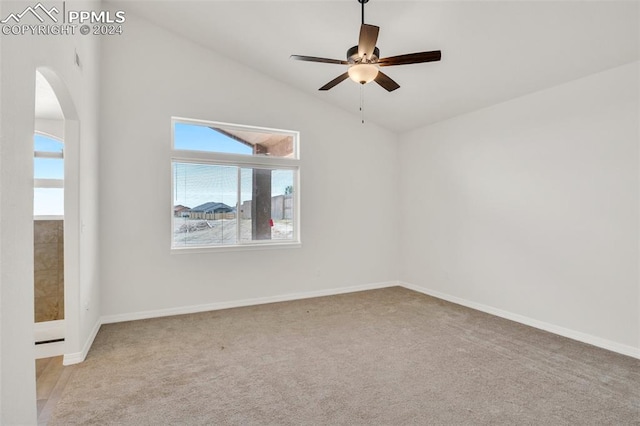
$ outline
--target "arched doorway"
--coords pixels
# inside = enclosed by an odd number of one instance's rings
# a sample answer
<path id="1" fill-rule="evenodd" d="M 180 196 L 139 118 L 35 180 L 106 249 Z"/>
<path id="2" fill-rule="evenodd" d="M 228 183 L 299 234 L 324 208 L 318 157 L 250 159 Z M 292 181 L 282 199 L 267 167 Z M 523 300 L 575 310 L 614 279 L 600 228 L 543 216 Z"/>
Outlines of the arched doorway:
<path id="1" fill-rule="evenodd" d="M 36 70 L 34 137 L 34 338 L 36 346 L 36 358 L 55 356 L 74 351 L 73 341 L 77 342 L 80 262 L 79 255 L 79 205 L 78 201 L 79 169 L 78 159 L 79 127 L 76 110 L 65 85 L 53 70 L 43 67 Z"/>

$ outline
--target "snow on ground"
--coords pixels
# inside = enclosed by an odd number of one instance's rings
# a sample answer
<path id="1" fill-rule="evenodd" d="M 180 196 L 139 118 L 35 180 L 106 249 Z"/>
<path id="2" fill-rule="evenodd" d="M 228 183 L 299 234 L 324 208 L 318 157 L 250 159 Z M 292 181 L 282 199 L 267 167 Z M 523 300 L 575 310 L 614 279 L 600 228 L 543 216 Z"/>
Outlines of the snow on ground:
<path id="1" fill-rule="evenodd" d="M 179 218 L 173 217 L 173 224 L 174 247 L 180 247 L 206 245 L 213 244 L 236 244 L 237 232 L 237 219 L 204 220 L 200 219 Z M 290 220 L 275 220 L 272 229 L 272 240 L 287 240 L 293 238 L 293 222 Z M 251 241 L 251 219 L 240 219 L 240 237 L 242 241 Z"/>

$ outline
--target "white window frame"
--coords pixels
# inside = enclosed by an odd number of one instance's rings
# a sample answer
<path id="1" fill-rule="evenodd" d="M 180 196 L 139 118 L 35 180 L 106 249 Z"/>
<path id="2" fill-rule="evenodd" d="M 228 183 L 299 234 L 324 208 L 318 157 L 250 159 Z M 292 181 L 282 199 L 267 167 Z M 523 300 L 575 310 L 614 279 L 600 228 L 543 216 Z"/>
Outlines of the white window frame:
<path id="1" fill-rule="evenodd" d="M 62 152 L 38 151 L 34 150 L 34 158 L 60 159 L 64 160 L 64 141 L 60 138 L 51 134 L 35 130 L 34 135 L 40 135 L 58 142 L 63 145 Z M 48 188 L 46 189 L 55 188 L 64 189 L 64 179 L 38 178 L 34 178 L 34 184 L 33 186 L 34 190 L 38 188 Z M 34 220 L 63 220 L 65 215 L 37 215 L 33 214 Z"/>
<path id="2" fill-rule="evenodd" d="M 226 251 L 289 248 L 301 248 L 300 223 L 300 166 L 299 147 L 300 133 L 295 131 L 236 124 L 178 117 L 171 117 L 171 149 L 170 168 L 171 172 L 170 211 L 170 222 L 171 232 L 170 249 L 173 254 Z M 242 241 L 239 237 L 240 229 L 239 222 L 236 223 L 237 235 L 236 244 L 198 245 L 183 247 L 174 246 L 174 183 L 173 163 L 187 163 L 220 166 L 234 166 L 238 168 L 238 182 L 242 168 L 260 168 L 290 170 L 294 170 L 293 213 L 293 238 L 289 240 L 260 240 Z M 293 137 L 293 157 L 273 157 L 257 155 L 249 155 L 175 149 L 174 131 L 176 123 L 180 123 L 233 130 L 252 131 L 263 133 L 285 134 Z M 239 184 L 236 211 L 239 216 L 239 204 L 241 200 L 241 189 Z"/>

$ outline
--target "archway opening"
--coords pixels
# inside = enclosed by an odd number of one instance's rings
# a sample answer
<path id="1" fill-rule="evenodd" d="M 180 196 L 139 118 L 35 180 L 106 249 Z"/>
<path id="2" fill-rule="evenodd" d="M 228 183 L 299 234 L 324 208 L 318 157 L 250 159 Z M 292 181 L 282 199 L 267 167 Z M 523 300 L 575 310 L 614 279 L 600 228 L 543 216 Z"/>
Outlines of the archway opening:
<path id="1" fill-rule="evenodd" d="M 65 119 L 60 103 L 52 86 L 41 72 L 35 71 L 35 113 L 33 147 L 34 157 L 34 212 L 34 340 L 37 358 L 64 354 L 65 326 L 65 258 L 64 254 L 65 204 L 64 200 L 65 156 Z"/>

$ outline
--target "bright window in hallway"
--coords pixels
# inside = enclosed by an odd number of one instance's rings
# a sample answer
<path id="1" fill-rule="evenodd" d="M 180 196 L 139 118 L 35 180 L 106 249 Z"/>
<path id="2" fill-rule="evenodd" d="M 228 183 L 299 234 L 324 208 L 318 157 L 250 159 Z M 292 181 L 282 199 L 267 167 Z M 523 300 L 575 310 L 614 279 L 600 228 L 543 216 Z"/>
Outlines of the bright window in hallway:
<path id="1" fill-rule="evenodd" d="M 64 151 L 62 142 L 52 137 L 37 133 L 34 136 L 34 216 L 63 216 L 64 212 Z"/>

